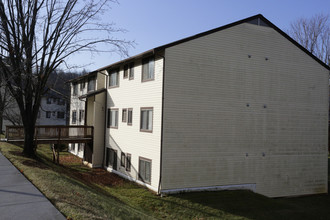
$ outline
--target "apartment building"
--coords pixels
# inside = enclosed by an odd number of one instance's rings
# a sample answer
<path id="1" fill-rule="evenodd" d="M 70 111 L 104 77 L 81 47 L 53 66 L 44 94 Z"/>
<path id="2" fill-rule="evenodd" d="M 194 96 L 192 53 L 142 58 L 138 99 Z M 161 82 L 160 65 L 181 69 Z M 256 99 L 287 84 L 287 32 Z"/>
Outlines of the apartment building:
<path id="1" fill-rule="evenodd" d="M 41 105 L 37 118 L 36 125 L 66 125 L 67 109 L 67 104 L 66 100 L 62 97 L 56 94 L 52 93 L 47 94 L 41 98 L 40 107 Z"/>
<path id="2" fill-rule="evenodd" d="M 37 116 L 36 125 L 67 125 L 67 119 L 70 115 L 67 111 L 67 100 L 60 95 L 53 92 L 49 92 L 42 96 L 41 98 L 39 111 Z M 3 114 L 2 127 L 2 131 L 4 134 L 6 130 L 6 126 L 18 125 L 22 125 L 21 115 L 20 114 L 19 109 L 15 100 L 11 97 L 10 102 L 7 106 Z"/>
<path id="3" fill-rule="evenodd" d="M 93 72 L 69 81 L 71 85 L 70 118 L 70 125 L 83 125 L 94 126 L 94 140 L 92 145 L 87 145 L 83 143 L 69 144 L 69 151 L 70 152 L 84 159 L 84 160 L 89 166 L 98 167 L 102 166 L 103 162 L 104 140 L 105 111 L 106 91 L 106 75 L 101 72 Z"/>
<path id="4" fill-rule="evenodd" d="M 153 49 L 99 69 L 87 75 L 71 81 L 72 93 L 71 124 L 80 123 L 80 110 L 84 111 L 84 125 L 94 125 L 94 145 L 84 149 L 81 155 L 91 167 L 101 167 L 147 187 L 158 193 L 174 193 L 188 191 L 231 189 L 247 189 L 271 197 L 290 196 L 323 193 L 328 191 L 327 161 L 328 131 L 328 81 L 329 67 L 322 62 L 260 14 L 243 20 L 165 45 Z M 87 91 L 78 89 L 92 77 L 95 77 L 95 90 Z"/>

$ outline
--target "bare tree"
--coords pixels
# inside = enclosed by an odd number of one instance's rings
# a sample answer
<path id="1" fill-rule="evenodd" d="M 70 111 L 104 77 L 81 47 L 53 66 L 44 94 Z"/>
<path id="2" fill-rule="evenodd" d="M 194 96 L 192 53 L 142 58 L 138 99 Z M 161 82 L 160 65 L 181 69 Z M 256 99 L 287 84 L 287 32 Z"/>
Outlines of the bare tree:
<path id="1" fill-rule="evenodd" d="M 35 125 L 42 95 L 47 92 L 47 81 L 50 74 L 62 64 L 65 64 L 65 59 L 79 51 L 118 51 L 126 56 L 127 50 L 131 43 L 127 41 L 112 38 L 113 33 L 120 30 L 114 29 L 113 24 L 109 24 L 101 23 L 100 15 L 105 12 L 111 2 L 115 2 L 115 0 L 95 0 L 85 1 L 71 0 L 64 1 L 60 0 L 0 0 L 0 50 L 4 52 L 0 54 L 0 72 L 6 80 L 6 85 L 17 103 L 24 128 L 25 136 L 23 154 L 34 157 L 35 153 L 34 137 Z M 98 50 L 98 44 L 103 44 L 107 45 L 106 50 Z M 100 39 L 96 36 L 102 36 Z"/>
<path id="2" fill-rule="evenodd" d="M 22 125 L 21 115 L 17 107 L 15 100 L 12 100 L 12 102 L 9 102 L 3 113 L 3 120 L 7 120 L 8 121 L 13 125 Z"/>
<path id="3" fill-rule="evenodd" d="M 314 16 L 309 19 L 305 18 L 301 18 L 292 23 L 291 24 L 291 29 L 289 33 L 293 39 L 294 39 L 322 61 L 328 65 L 330 65 L 330 20 L 329 15 L 318 14 Z"/>

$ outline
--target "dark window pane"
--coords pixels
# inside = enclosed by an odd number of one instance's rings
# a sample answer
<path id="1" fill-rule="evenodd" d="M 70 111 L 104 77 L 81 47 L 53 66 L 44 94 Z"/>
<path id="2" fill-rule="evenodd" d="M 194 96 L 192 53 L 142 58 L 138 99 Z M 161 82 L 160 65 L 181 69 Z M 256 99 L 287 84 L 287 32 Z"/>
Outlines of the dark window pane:
<path id="1" fill-rule="evenodd" d="M 134 62 L 132 62 L 131 64 L 130 62 L 129 69 L 129 79 L 133 79 L 134 77 Z"/>
<path id="2" fill-rule="evenodd" d="M 149 80 L 155 79 L 154 78 L 154 58 L 152 57 L 147 57 L 149 58 L 144 58 L 142 61 L 142 81 Z"/>
<path id="3" fill-rule="evenodd" d="M 96 82 L 96 80 L 94 76 L 92 79 L 91 77 L 88 81 L 88 89 L 87 87 L 88 92 L 91 91 L 95 90 Z"/>
<path id="4" fill-rule="evenodd" d="M 62 112 L 57 112 L 57 118 L 59 118 L 63 119 L 64 118 L 64 114 L 66 113 Z"/>
<path id="5" fill-rule="evenodd" d="M 133 110 L 132 109 L 128 109 L 128 117 L 127 121 L 128 125 L 132 125 L 132 116 Z"/>
<path id="6" fill-rule="evenodd" d="M 145 160 L 140 158 L 139 163 L 139 177 L 141 181 L 142 179 L 142 181 L 147 183 L 151 183 L 151 161 Z"/>
<path id="7" fill-rule="evenodd" d="M 121 166 L 124 167 L 125 167 L 125 159 L 126 161 L 125 153 L 122 152 L 121 155 Z"/>
<path id="8" fill-rule="evenodd" d="M 119 85 L 119 80 L 118 78 L 119 74 L 119 70 L 112 70 L 110 73 L 109 82 L 109 86 L 111 87 L 115 87 Z"/>
<path id="9" fill-rule="evenodd" d="M 124 71 L 123 78 L 127 78 L 128 76 L 128 65 L 124 65 Z"/>
<path id="10" fill-rule="evenodd" d="M 76 115 L 76 111 L 73 111 L 72 114 L 72 124 L 75 124 L 76 122 L 76 118 L 77 120 Z"/>
<path id="11" fill-rule="evenodd" d="M 129 154 L 127 154 L 126 159 L 126 171 L 130 172 L 131 170 L 131 155 Z"/>

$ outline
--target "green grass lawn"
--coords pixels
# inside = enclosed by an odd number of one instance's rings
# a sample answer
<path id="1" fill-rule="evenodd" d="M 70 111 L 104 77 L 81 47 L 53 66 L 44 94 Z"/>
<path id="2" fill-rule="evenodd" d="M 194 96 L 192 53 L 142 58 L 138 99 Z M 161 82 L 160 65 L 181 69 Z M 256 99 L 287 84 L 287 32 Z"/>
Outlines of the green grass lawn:
<path id="1" fill-rule="evenodd" d="M 271 199 L 248 191 L 226 191 L 191 193 L 181 194 L 163 197 L 158 196 L 146 189 L 131 182 L 122 180 L 121 184 L 114 185 L 110 184 L 96 184 L 83 178 L 84 174 L 88 174 L 92 170 L 78 163 L 74 163 L 62 165 L 56 165 L 51 162 L 51 152 L 48 146 L 39 146 L 37 152 L 39 160 L 29 159 L 24 157 L 19 153 L 23 150 L 16 146 L 5 143 L 0 143 L 0 151 L 39 188 L 62 213 L 68 217 L 74 219 L 192 219 L 312 219 L 330 219 L 330 195 L 320 195 L 304 197 Z M 61 153 L 61 157 L 65 157 L 69 155 L 68 153 Z"/>

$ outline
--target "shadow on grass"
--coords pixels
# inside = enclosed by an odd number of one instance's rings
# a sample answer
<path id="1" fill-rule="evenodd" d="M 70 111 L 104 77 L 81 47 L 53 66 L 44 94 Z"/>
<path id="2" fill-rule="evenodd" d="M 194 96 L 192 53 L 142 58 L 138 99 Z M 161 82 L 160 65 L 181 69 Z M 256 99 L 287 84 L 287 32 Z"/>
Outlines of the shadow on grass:
<path id="1" fill-rule="evenodd" d="M 227 219 L 226 217 L 226 213 L 224 213 L 221 209 L 221 212 L 211 212 L 203 207 L 205 204 L 202 204 L 203 206 L 191 206 L 191 203 L 182 203 L 176 198 L 181 198 L 178 196 L 170 196 L 163 198 L 157 198 L 148 196 L 148 201 L 152 200 L 155 204 L 153 209 L 160 209 L 162 205 L 163 207 L 165 204 L 166 208 L 162 211 L 158 211 L 161 218 L 166 218 L 169 216 L 176 219 L 180 219 L 181 214 L 187 218 L 192 219 L 209 219 L 207 218 L 215 219 L 213 218 L 220 219 Z M 169 211 L 173 210 L 173 212 Z M 171 199 L 174 198 L 176 199 Z M 156 204 L 159 203 L 161 204 Z M 179 212 L 177 211 L 180 210 Z"/>
<path id="2" fill-rule="evenodd" d="M 248 191 L 241 190 L 243 191 L 229 191 L 207 192 L 186 193 L 184 194 L 172 195 L 174 197 L 207 206 L 217 210 L 252 219 L 307 219 L 328 219 L 330 215 L 329 204 L 330 206 L 330 196 L 325 194 L 321 195 L 310 196 L 291 198 L 279 198 L 273 199 Z"/>
<path id="3" fill-rule="evenodd" d="M 40 169 L 49 169 L 48 166 L 44 165 L 45 164 L 38 162 L 40 161 L 32 160 L 24 160 L 26 161 L 22 161 L 22 164 L 26 166 L 39 168 Z"/>

